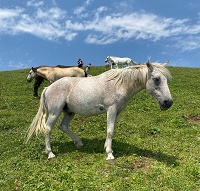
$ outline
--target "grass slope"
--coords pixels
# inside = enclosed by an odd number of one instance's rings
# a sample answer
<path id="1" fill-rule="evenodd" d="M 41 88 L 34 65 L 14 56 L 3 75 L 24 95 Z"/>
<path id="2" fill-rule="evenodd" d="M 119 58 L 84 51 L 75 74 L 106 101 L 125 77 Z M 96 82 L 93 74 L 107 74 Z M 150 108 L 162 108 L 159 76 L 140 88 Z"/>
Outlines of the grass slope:
<path id="1" fill-rule="evenodd" d="M 200 113 L 200 69 L 182 68 L 169 67 L 173 78 L 169 85 L 174 101 L 174 105 L 167 111 L 160 111 L 157 102 L 144 91 L 140 92 L 136 96 L 132 98 L 128 106 L 122 113 L 118 121 L 113 142 L 114 155 L 117 161 L 115 165 L 110 165 L 106 164 L 106 156 L 103 148 L 106 134 L 106 115 L 102 115 L 91 117 L 76 116 L 71 124 L 71 128 L 82 138 L 84 145 L 83 150 L 77 151 L 70 138 L 62 132 L 56 126 L 53 130 L 51 144 L 52 142 L 52 148 L 57 157 L 54 161 L 49 162 L 46 155 L 41 154 L 44 149 L 44 140 L 41 134 L 38 139 L 34 137 L 28 144 L 24 144 L 26 132 L 38 109 L 39 99 L 33 99 L 33 83 L 26 82 L 26 78 L 29 70 L 24 70 L 4 72 L 0 72 L 0 151 L 1 155 L 0 160 L 0 190 L 44 190 L 48 191 L 53 190 L 117 190 L 178 190 L 200 190 L 200 125 L 190 123 L 185 119 Z M 92 75 L 96 75 L 104 72 L 104 67 L 92 67 Z M 43 87 L 49 85 L 45 81 Z M 40 95 L 42 90 L 44 88 L 40 88 Z"/>

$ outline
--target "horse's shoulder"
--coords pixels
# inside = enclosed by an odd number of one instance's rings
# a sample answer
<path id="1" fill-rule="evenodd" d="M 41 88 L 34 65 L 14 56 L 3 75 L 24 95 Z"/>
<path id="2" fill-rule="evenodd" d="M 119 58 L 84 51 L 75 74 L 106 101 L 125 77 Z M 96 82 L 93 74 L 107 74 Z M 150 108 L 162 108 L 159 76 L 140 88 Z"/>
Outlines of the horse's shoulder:
<path id="1" fill-rule="evenodd" d="M 44 67 L 44 70 L 48 70 L 49 71 L 53 69 L 52 67 Z"/>

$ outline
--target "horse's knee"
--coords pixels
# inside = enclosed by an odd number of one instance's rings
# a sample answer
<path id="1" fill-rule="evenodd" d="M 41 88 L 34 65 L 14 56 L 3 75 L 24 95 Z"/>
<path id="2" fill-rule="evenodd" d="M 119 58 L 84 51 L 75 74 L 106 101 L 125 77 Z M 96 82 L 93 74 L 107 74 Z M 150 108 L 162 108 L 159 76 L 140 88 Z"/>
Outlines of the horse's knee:
<path id="1" fill-rule="evenodd" d="M 68 125 L 66 125 L 60 124 L 58 127 L 59 129 L 65 132 L 68 131 Z"/>

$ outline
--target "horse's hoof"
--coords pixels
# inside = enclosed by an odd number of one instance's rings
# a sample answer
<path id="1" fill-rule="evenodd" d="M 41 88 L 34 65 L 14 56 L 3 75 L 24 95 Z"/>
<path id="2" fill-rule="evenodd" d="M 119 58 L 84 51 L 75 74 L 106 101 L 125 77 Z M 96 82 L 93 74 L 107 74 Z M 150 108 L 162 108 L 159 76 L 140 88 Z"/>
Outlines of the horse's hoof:
<path id="1" fill-rule="evenodd" d="M 79 150 L 83 148 L 83 145 L 76 145 L 76 148 Z"/>
<path id="2" fill-rule="evenodd" d="M 109 164 L 115 164 L 116 163 L 115 159 L 109 159 L 105 161 Z"/>
<path id="3" fill-rule="evenodd" d="M 83 144 L 81 143 L 77 144 L 79 143 L 75 143 L 76 148 L 79 150 L 83 147 Z"/>
<path id="4" fill-rule="evenodd" d="M 55 159 L 55 155 L 52 153 L 50 153 L 48 157 L 48 160 L 51 161 Z"/>
<path id="5" fill-rule="evenodd" d="M 51 161 L 55 160 L 56 157 L 55 156 L 53 157 L 48 158 L 49 161 Z"/>
<path id="6" fill-rule="evenodd" d="M 54 158 L 48 158 L 49 161 L 51 161 L 55 160 L 56 157 L 52 157 Z"/>

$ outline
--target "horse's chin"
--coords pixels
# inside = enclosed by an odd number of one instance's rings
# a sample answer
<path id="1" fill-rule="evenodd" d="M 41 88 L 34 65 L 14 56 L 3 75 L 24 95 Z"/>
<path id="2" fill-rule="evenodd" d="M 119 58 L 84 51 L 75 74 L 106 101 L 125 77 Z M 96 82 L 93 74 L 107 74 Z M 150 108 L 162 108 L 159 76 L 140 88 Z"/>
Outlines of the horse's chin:
<path id="1" fill-rule="evenodd" d="M 167 106 L 160 105 L 160 109 L 163 111 L 167 110 L 172 106 L 165 107 Z"/>
<path id="2" fill-rule="evenodd" d="M 160 108 L 163 112 L 164 111 L 168 109 L 170 108 L 168 108 L 162 107 L 160 104 Z"/>

